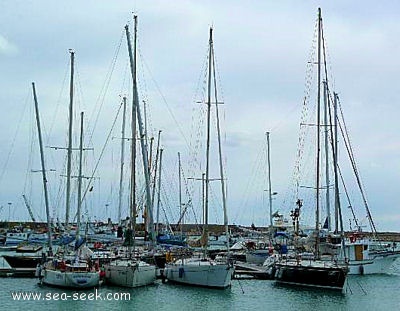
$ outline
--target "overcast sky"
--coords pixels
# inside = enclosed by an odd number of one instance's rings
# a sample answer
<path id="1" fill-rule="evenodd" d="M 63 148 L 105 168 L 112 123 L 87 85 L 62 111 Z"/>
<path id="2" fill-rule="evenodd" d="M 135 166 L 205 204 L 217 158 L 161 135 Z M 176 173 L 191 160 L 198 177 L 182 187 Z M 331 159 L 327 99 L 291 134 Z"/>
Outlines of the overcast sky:
<path id="1" fill-rule="evenodd" d="M 162 197 L 165 212 L 171 222 L 177 221 L 177 151 L 181 153 L 185 176 L 200 178 L 201 174 L 190 176 L 192 163 L 190 151 L 197 139 L 196 128 L 204 125 L 199 120 L 203 83 L 208 41 L 209 26 L 213 27 L 220 99 L 225 104 L 221 106 L 224 155 L 228 192 L 229 223 L 261 226 L 269 223 L 266 186 L 265 132 L 271 132 L 271 174 L 273 191 L 279 192 L 273 199 L 274 209 L 288 215 L 295 203 L 290 196 L 298 141 L 307 67 L 313 42 L 318 7 L 321 5 L 331 83 L 339 94 L 363 186 L 378 230 L 399 231 L 400 213 L 397 194 L 400 171 L 399 114 L 397 85 L 400 49 L 399 4 L 395 1 L 146 1 L 15 1 L 0 2 L 0 101 L 2 109 L 0 171 L 0 219 L 28 220 L 29 216 L 22 199 L 22 194 L 26 194 L 38 219 L 45 219 L 40 175 L 29 171 L 40 168 L 34 116 L 31 82 L 36 83 L 46 146 L 66 146 L 67 140 L 69 69 L 69 49 L 76 51 L 76 118 L 81 110 L 85 112 L 86 144 L 95 149 L 87 151 L 85 175 L 90 176 L 113 124 L 117 120 L 95 175 L 94 188 L 88 197 L 85 208 L 91 217 L 96 219 L 115 218 L 117 209 L 121 116 L 116 117 L 122 95 L 130 95 L 127 49 L 123 30 L 126 23 L 132 26 L 132 11 L 139 16 L 139 79 L 141 100 L 147 101 L 150 136 L 162 130 L 164 190 Z M 46 165 L 57 172 L 48 172 L 53 214 L 64 220 L 64 190 L 59 183 L 65 173 L 65 151 L 46 148 Z M 218 206 L 210 213 L 211 222 L 222 223 L 222 213 Z M 367 224 L 362 203 L 356 203 L 361 224 Z M 344 210 L 345 228 L 349 228 L 349 209 Z M 192 198 L 193 209 L 200 209 L 199 202 Z M 217 202 L 219 188 L 213 184 L 213 191 Z M 198 182 L 192 182 L 191 188 L 202 188 Z M 356 185 L 349 185 L 350 193 L 356 192 Z M 76 143 L 79 122 L 75 119 Z M 125 200 L 128 184 L 125 180 Z M 93 140 L 88 139 L 93 130 Z M 184 202 L 190 200 L 184 195 Z"/>

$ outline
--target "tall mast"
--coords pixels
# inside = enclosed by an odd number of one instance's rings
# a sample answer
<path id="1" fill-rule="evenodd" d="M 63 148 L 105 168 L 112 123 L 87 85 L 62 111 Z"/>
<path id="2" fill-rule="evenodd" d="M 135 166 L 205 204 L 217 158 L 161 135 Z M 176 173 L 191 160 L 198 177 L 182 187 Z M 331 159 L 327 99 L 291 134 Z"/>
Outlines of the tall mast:
<path id="1" fill-rule="evenodd" d="M 48 231 L 47 230 L 48 236 L 48 241 L 49 251 L 50 257 L 52 254 L 52 231 L 51 226 L 50 213 L 48 195 L 47 182 L 45 166 L 44 155 L 43 145 L 41 131 L 39 111 L 36 92 L 34 83 L 32 83 L 33 92 L 35 107 L 37 127 L 38 129 L 38 138 L 39 142 L 40 152 L 42 171 L 42 175 L 44 191 L 45 203 L 47 221 Z"/>
<path id="2" fill-rule="evenodd" d="M 334 164 L 335 186 L 335 198 L 334 196 L 335 202 L 335 233 L 339 232 L 339 206 L 340 202 L 339 200 L 338 169 L 338 126 L 337 119 L 338 121 L 337 108 L 337 95 L 338 94 L 334 93 L 334 160 L 333 158 Z"/>
<path id="3" fill-rule="evenodd" d="M 180 230 L 181 236 L 182 238 L 183 230 L 183 223 L 182 206 L 182 198 L 181 181 L 181 163 L 180 152 L 178 152 L 178 175 L 179 193 L 179 206 L 180 220 L 181 218 L 180 225 Z"/>
<path id="4" fill-rule="evenodd" d="M 145 100 L 143 100 L 144 119 L 144 137 L 146 141 L 146 145 L 148 145 L 148 133 L 147 114 L 147 104 Z M 152 156 L 152 146 L 153 138 L 151 138 L 149 156 L 149 169 L 150 169 L 152 161 L 151 162 Z M 135 40 L 135 55 L 136 53 L 136 38 Z M 136 60 L 135 62 L 136 65 Z M 136 59 L 136 55 L 135 58 Z"/>
<path id="5" fill-rule="evenodd" d="M 127 40 L 130 63 L 131 73 L 133 81 L 133 94 L 132 99 L 131 122 L 131 174 L 130 207 L 130 229 L 133 234 L 133 247 L 134 245 L 135 238 L 136 216 L 136 154 L 136 138 L 137 134 L 136 125 L 136 107 L 137 103 L 136 86 L 136 69 L 133 64 L 132 57 L 132 49 L 131 45 L 129 29 L 128 25 L 126 25 L 125 28 Z M 136 30 L 136 25 L 137 21 L 135 15 L 134 19 L 135 25 L 135 32 Z"/>
<path id="6" fill-rule="evenodd" d="M 266 132 L 267 140 L 267 156 L 268 176 L 268 184 L 269 204 L 269 209 L 270 229 L 270 240 L 272 237 L 273 220 L 272 215 L 272 196 L 271 175 L 270 156 L 270 132 Z"/>
<path id="7" fill-rule="evenodd" d="M 123 109 L 122 124 L 121 137 L 122 135 L 121 144 L 121 150 L 120 171 L 120 175 L 119 190 L 119 194 L 118 215 L 118 220 L 117 218 L 119 225 L 121 222 L 121 213 L 122 205 L 123 185 L 123 181 L 124 163 L 125 143 L 125 132 L 126 112 L 126 101 L 127 99 L 125 95 L 123 98 Z"/>
<path id="8" fill-rule="evenodd" d="M 81 192 L 82 194 L 82 172 L 83 152 L 83 122 L 84 112 L 81 112 L 81 120 L 80 124 L 81 128 L 80 133 L 79 157 L 79 164 L 78 185 L 78 195 L 77 216 L 77 231 L 75 235 L 75 239 L 77 243 L 79 241 L 80 229 L 81 205 L 82 203 L 81 196 L 82 198 Z"/>
<path id="9" fill-rule="evenodd" d="M 326 194 L 326 201 L 327 217 L 328 231 L 331 231 L 331 221 L 330 198 L 330 190 L 329 183 L 330 185 L 329 162 L 329 139 L 328 134 L 330 130 L 330 128 L 328 125 L 328 110 L 329 102 L 328 89 L 328 85 L 327 81 L 323 81 L 324 89 L 324 132 L 325 160 L 325 172 Z"/>
<path id="10" fill-rule="evenodd" d="M 203 245 L 203 255 L 205 258 L 207 253 L 208 235 L 208 229 L 206 225 L 206 216 L 205 197 L 205 190 L 206 186 L 205 177 L 206 173 L 202 173 L 202 214 L 203 232 L 201 241 Z"/>
<path id="11" fill-rule="evenodd" d="M 146 193 L 146 202 L 147 218 L 146 216 L 147 229 L 149 232 L 149 237 L 153 245 L 154 243 L 154 233 L 153 216 L 153 212 L 150 189 L 150 183 L 148 155 L 147 144 L 142 121 L 137 88 L 136 71 L 136 59 L 137 55 L 136 51 L 137 33 L 137 16 L 134 16 L 135 25 L 134 38 L 134 52 L 132 56 L 132 48 L 130 42 L 129 32 L 127 32 L 128 47 L 131 66 L 131 71 L 133 83 L 133 91 L 134 103 L 136 107 L 137 120 L 139 129 L 141 149 L 142 153 L 142 158 L 145 181 Z"/>
<path id="12" fill-rule="evenodd" d="M 153 147 L 154 137 L 152 137 L 150 138 L 149 155 L 149 159 L 148 161 L 149 165 L 148 167 L 150 177 L 151 175 L 152 166 L 153 156 Z M 145 130 L 145 134 L 144 135 L 146 140 L 146 144 L 148 145 L 147 132 L 147 130 Z M 146 114 L 145 113 L 145 123 L 147 118 Z M 145 104 L 145 101 L 142 102 Z"/>
<path id="13" fill-rule="evenodd" d="M 223 205 L 224 219 L 225 235 L 227 239 L 227 250 L 229 251 L 230 247 L 229 242 L 229 235 L 228 216 L 227 212 L 226 193 L 223 165 L 222 153 L 221 138 L 220 128 L 218 103 L 216 79 L 215 66 L 215 60 L 213 44 L 212 38 L 211 36 L 210 47 L 211 52 L 210 54 L 212 57 L 213 72 L 214 82 L 214 91 L 215 97 L 217 132 L 218 141 L 219 159 L 219 163 L 221 183 L 222 199 Z"/>
<path id="14" fill-rule="evenodd" d="M 316 212 L 315 216 L 316 241 L 315 250 L 316 258 L 319 259 L 319 212 L 320 204 L 319 200 L 320 190 L 320 110 L 321 92 L 320 88 L 321 84 L 321 29 L 322 25 L 321 10 L 322 9 L 318 8 L 318 58 L 317 62 L 318 66 L 318 79 L 317 83 L 318 87 L 317 100 L 317 122 L 316 127 L 317 131 L 316 152 Z"/>
<path id="15" fill-rule="evenodd" d="M 70 76 L 70 93 L 69 116 L 69 124 L 68 137 L 67 160 L 67 173 L 66 196 L 66 216 L 65 225 L 67 229 L 67 232 L 69 232 L 69 225 L 70 203 L 71 181 L 71 174 L 72 152 L 72 142 L 73 136 L 72 138 L 73 118 L 73 98 L 74 92 L 73 94 L 74 78 L 74 56 L 75 52 L 71 49 L 69 50 L 70 54 L 71 63 Z"/>
<path id="16" fill-rule="evenodd" d="M 162 131 L 160 130 L 159 129 L 157 142 L 156 157 L 154 169 L 154 174 L 153 181 L 152 186 L 153 184 L 152 193 L 152 197 L 151 202 L 152 200 L 152 204 L 154 207 L 154 200 L 156 188 L 156 187 L 157 169 L 158 165 L 160 149 L 160 136 Z M 150 162 L 151 164 L 151 161 Z"/>
<path id="17" fill-rule="evenodd" d="M 203 229 L 205 241 L 204 250 L 204 256 L 207 250 L 208 238 L 208 209 L 209 187 L 209 163 L 210 141 L 210 129 L 211 107 L 211 86 L 212 64 L 211 58 L 212 56 L 212 28 L 210 28 L 209 37 L 209 49 L 208 84 L 208 88 L 207 111 L 207 119 L 206 154 L 206 161 L 205 184 L 204 219 L 204 231 Z"/>
<path id="18" fill-rule="evenodd" d="M 157 206 L 156 221 L 156 236 L 158 236 L 159 230 L 159 214 L 161 199 L 161 175 L 162 169 L 161 171 L 162 163 L 162 155 L 163 149 L 160 149 L 159 166 L 158 192 Z"/>

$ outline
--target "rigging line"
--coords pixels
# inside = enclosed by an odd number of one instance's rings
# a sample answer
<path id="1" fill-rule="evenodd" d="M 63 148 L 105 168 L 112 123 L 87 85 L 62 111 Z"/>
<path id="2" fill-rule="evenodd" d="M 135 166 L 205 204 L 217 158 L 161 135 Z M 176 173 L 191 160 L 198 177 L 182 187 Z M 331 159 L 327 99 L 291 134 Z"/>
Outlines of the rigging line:
<path id="1" fill-rule="evenodd" d="M 32 109 L 31 109 L 29 113 L 31 117 L 29 123 L 31 126 L 31 130 L 28 132 L 30 133 L 29 138 L 29 142 L 30 149 L 28 153 L 28 157 L 27 168 L 25 176 L 24 184 L 23 189 L 23 193 L 26 193 L 28 181 L 30 182 L 30 188 L 28 189 L 32 190 L 32 178 L 29 178 L 30 174 L 29 170 L 32 169 L 33 162 L 34 146 L 34 132 L 35 132 L 33 119 L 34 115 Z M 33 104 L 29 106 L 33 107 Z"/>
<path id="2" fill-rule="evenodd" d="M 374 232 L 375 236 L 377 231 L 366 199 L 366 196 L 361 183 L 361 179 L 356 165 L 354 154 L 352 148 L 350 144 L 349 136 L 346 124 L 345 124 L 343 112 L 342 107 L 340 102 L 339 100 L 339 104 L 343 126 L 342 125 L 340 121 L 339 123 L 340 129 L 344 138 L 345 145 L 349 155 L 351 164 L 356 178 L 357 184 L 361 194 L 365 208 L 367 213 L 371 228 Z"/>
<path id="3" fill-rule="evenodd" d="M 321 27 L 322 43 L 323 53 L 324 69 L 326 84 L 328 88 L 328 76 L 327 67 L 326 54 L 326 50 L 324 34 L 322 23 L 322 20 L 321 23 Z"/>
<path id="4" fill-rule="evenodd" d="M 326 81 L 328 81 L 327 60 L 328 59 L 327 54 L 328 56 L 327 47 L 327 43 L 324 36 L 324 29 L 325 28 L 321 27 L 322 33 L 323 50 L 324 58 L 324 63 L 325 73 Z M 332 71 L 333 71 L 331 64 L 331 62 L 329 67 L 330 67 L 329 71 L 331 74 L 332 81 L 334 82 Z M 333 82 L 333 86 L 334 88 L 334 84 Z M 323 21 L 320 22 L 323 23 Z"/>
<path id="5" fill-rule="evenodd" d="M 256 172 L 257 172 L 261 171 L 258 169 L 260 165 L 263 161 L 264 151 L 264 146 L 262 143 L 259 150 L 257 153 L 257 157 L 253 163 L 250 175 L 252 177 L 247 180 L 247 183 L 245 189 L 243 193 L 242 199 L 239 205 L 241 208 L 238 209 L 234 217 L 233 218 L 233 222 L 237 222 L 238 219 L 240 215 L 239 214 L 241 211 L 246 209 L 246 206 L 250 200 L 251 192 L 250 194 L 250 189 L 254 189 L 253 185 L 257 184 L 256 179 Z"/>
<path id="6" fill-rule="evenodd" d="M 54 112 L 52 120 L 50 126 L 49 131 L 47 134 L 46 139 L 46 143 L 49 144 L 50 138 L 50 133 L 52 133 L 54 127 L 56 122 L 56 117 L 58 113 L 58 111 L 61 105 L 61 101 L 62 95 L 64 92 L 69 71 L 69 58 L 66 62 L 64 77 L 62 83 L 60 91 L 58 95 L 58 98 L 56 102 L 56 108 Z"/>
<path id="7" fill-rule="evenodd" d="M 23 108 L 23 110 L 20 118 L 18 122 L 17 128 L 14 135 L 12 139 L 12 142 L 4 164 L 0 175 L 0 184 L 2 183 L 4 175 L 6 171 L 8 164 L 10 160 L 11 154 L 13 153 L 16 140 L 18 134 L 25 114 L 26 108 L 28 105 L 28 99 L 30 96 L 29 92 L 25 100 L 25 105 Z"/>
<path id="8" fill-rule="evenodd" d="M 314 59 L 316 55 L 316 48 L 318 29 L 319 18 L 317 18 L 315 23 L 314 30 L 313 38 L 309 54 L 309 60 L 306 65 L 305 90 L 303 100 L 303 106 L 301 114 L 301 121 L 299 130 L 299 138 L 297 148 L 297 158 L 295 162 L 294 170 L 293 175 L 293 181 L 295 185 L 295 194 L 298 198 L 299 192 L 300 175 L 301 165 L 301 161 L 304 150 L 305 137 L 307 130 L 303 127 L 301 125 L 303 123 L 307 120 L 309 112 L 308 105 L 310 99 L 312 82 L 314 78 L 313 71 Z"/>
<path id="9" fill-rule="evenodd" d="M 144 66 L 143 66 L 145 58 L 141 52 L 140 45 L 139 47 L 140 42 L 138 42 L 138 52 L 140 59 L 139 65 L 141 66 L 141 70 L 139 70 L 140 75 L 141 73 L 142 78 L 138 80 L 138 86 L 141 91 L 142 98 L 142 102 L 144 106 L 144 111 L 145 121 L 147 124 L 145 127 L 147 136 L 146 139 L 148 139 L 153 136 L 156 136 L 153 129 L 151 114 L 151 110 L 149 109 L 148 108 L 149 99 L 148 94 L 148 90 L 144 73 L 145 73 Z M 148 133 L 148 130 L 150 130 L 150 133 Z"/>
<path id="10" fill-rule="evenodd" d="M 103 155 L 106 147 L 110 139 L 116 123 L 123 104 L 123 102 L 121 102 L 118 110 L 116 115 L 114 119 L 110 130 L 108 134 L 105 142 L 103 146 L 98 159 L 96 163 L 95 167 L 91 176 L 88 182 L 88 184 L 82 196 L 81 202 L 83 202 L 85 198 L 87 193 L 89 190 L 92 183 L 92 181 L 99 165 Z"/>
<path id="11" fill-rule="evenodd" d="M 114 71 L 117 60 L 123 40 L 124 36 L 124 31 L 122 31 L 121 34 L 120 39 L 118 43 L 112 60 L 107 73 L 106 78 L 103 84 L 97 99 L 96 98 L 95 111 L 98 111 L 97 112 L 93 126 L 93 128 L 89 135 L 88 143 L 89 145 L 93 143 L 92 139 L 99 119 L 100 113 L 104 104 L 106 95 L 111 82 L 112 75 Z M 91 124 L 91 118 L 88 123 Z M 97 108 L 98 104 L 101 107 Z"/>
<path id="12" fill-rule="evenodd" d="M 172 204 L 168 195 L 167 194 L 165 187 L 165 185 L 162 185 L 161 193 L 163 198 L 164 199 L 160 201 L 163 210 L 165 219 L 168 224 L 170 224 L 170 219 L 176 219 L 180 217 L 177 217 L 176 212 L 175 210 L 171 208 L 171 206 L 175 206 L 177 204 Z M 167 206 L 170 214 L 170 217 L 168 217 L 167 212 Z M 179 224 L 179 220 L 174 223 Z"/>
<path id="13" fill-rule="evenodd" d="M 185 172 L 182 167 L 182 176 L 184 181 L 185 189 L 186 196 L 188 197 L 188 202 L 192 202 L 193 202 L 193 198 L 192 198 L 188 183 L 188 178 L 186 178 L 185 173 Z M 199 222 L 197 218 L 197 215 L 194 210 L 193 205 L 194 204 L 190 203 L 191 208 L 192 206 L 192 210 L 194 217 L 195 223 L 198 224 L 199 224 Z M 185 214 L 187 209 L 185 206 Z M 192 193 L 194 190 L 195 189 L 192 189 Z"/>
<path id="14" fill-rule="evenodd" d="M 81 114 L 77 111 L 82 111 L 86 110 L 84 107 L 85 100 L 84 98 L 83 89 L 81 81 L 79 68 L 79 64 L 77 60 L 75 60 L 75 70 L 74 68 L 76 75 L 76 87 L 74 87 L 76 96 L 75 95 L 76 101 L 76 105 L 77 109 L 74 109 L 77 115 L 76 119 L 78 119 L 78 116 Z"/>
<path id="15" fill-rule="evenodd" d="M 169 105 L 168 104 L 166 99 L 162 92 L 158 84 L 154 78 L 150 69 L 144 58 L 143 61 L 143 62 L 145 66 L 149 73 L 151 79 L 155 85 L 156 89 L 161 97 L 168 110 L 168 111 L 176 124 L 177 127 L 185 142 L 190 151 L 189 145 L 190 147 L 190 145 L 184 133 L 184 131 L 175 117 Z"/>
<path id="16" fill-rule="evenodd" d="M 290 107 L 284 117 L 277 121 L 274 126 L 273 125 L 269 131 L 269 132 L 274 133 L 275 131 L 286 123 L 289 122 L 289 117 L 296 111 L 300 108 L 297 103 L 295 103 Z"/>
<path id="17" fill-rule="evenodd" d="M 343 175 L 339 166 L 338 164 L 338 172 L 344 189 L 347 200 L 353 216 L 353 220 L 354 220 L 357 227 L 358 229 L 359 227 L 358 221 L 357 219 L 353 208 L 351 202 L 350 198 L 349 193 L 346 186 Z"/>

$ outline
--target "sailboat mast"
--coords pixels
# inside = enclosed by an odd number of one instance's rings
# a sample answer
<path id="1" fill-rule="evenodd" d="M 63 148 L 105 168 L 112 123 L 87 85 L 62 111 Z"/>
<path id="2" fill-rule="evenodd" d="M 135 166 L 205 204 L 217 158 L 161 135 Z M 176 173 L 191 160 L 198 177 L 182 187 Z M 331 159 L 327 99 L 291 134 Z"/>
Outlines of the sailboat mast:
<path id="1" fill-rule="evenodd" d="M 137 39 L 137 16 L 134 16 L 135 23 L 134 40 L 134 50 L 135 52 L 132 57 L 132 50 L 129 36 L 127 36 L 128 41 L 128 45 L 131 67 L 131 71 L 133 83 L 133 91 L 134 103 L 136 107 L 137 120 L 139 129 L 142 158 L 145 181 L 146 195 L 146 219 L 147 229 L 149 232 L 149 238 L 152 244 L 154 243 L 154 231 L 153 212 L 151 196 L 150 184 L 148 150 L 146 140 L 147 142 L 146 135 L 144 132 L 140 109 L 139 104 L 139 100 L 137 88 L 136 69 L 136 59 L 137 55 L 136 51 Z"/>
<path id="2" fill-rule="evenodd" d="M 75 239 L 77 243 L 79 241 L 80 229 L 81 208 L 82 202 L 81 203 L 82 192 L 82 172 L 83 152 L 83 126 L 84 112 L 81 112 L 81 120 L 80 124 L 81 128 L 80 133 L 79 157 L 79 164 L 78 185 L 78 195 L 77 216 L 77 230 L 75 235 Z"/>
<path id="3" fill-rule="evenodd" d="M 154 173 L 152 185 L 152 196 L 151 201 L 152 206 L 154 206 L 154 199 L 156 190 L 156 186 L 157 172 L 159 158 L 160 150 L 160 142 L 161 130 L 159 130 L 158 134 L 157 143 L 156 156 L 154 168 Z M 156 237 L 158 234 L 158 220 L 157 218 L 156 225 Z M 158 210 L 157 213 L 159 212 Z M 151 161 L 150 162 L 151 164 Z"/>
<path id="4" fill-rule="evenodd" d="M 159 167 L 158 192 L 157 206 L 156 221 L 156 236 L 158 236 L 159 230 L 159 215 L 161 199 L 161 175 L 162 169 L 161 171 L 162 163 L 162 155 L 163 149 L 160 149 L 159 163 Z"/>
<path id="5" fill-rule="evenodd" d="M 37 125 L 38 131 L 38 138 L 39 142 L 40 152 L 42 171 L 42 175 L 44 191 L 45 202 L 47 222 L 48 230 L 47 232 L 48 236 L 48 240 L 49 254 L 52 255 L 52 233 L 50 215 L 47 184 L 46 172 L 45 167 L 44 154 L 42 138 L 40 120 L 39 111 L 36 92 L 35 87 L 35 85 L 32 81 L 32 86 L 35 106 L 36 118 Z"/>
<path id="6" fill-rule="evenodd" d="M 131 177 L 130 184 L 131 182 L 130 199 L 130 229 L 133 235 L 133 246 L 135 239 L 136 215 L 136 138 L 137 134 L 136 125 L 136 101 L 137 97 L 135 93 L 136 91 L 136 69 L 133 65 L 132 57 L 132 49 L 131 45 L 129 29 L 128 25 L 126 25 L 125 28 L 127 40 L 130 63 L 131 73 L 133 80 L 133 96 L 132 100 L 131 121 Z M 134 19 L 136 30 L 136 15 Z M 130 245 L 131 240 L 128 244 Z"/>
<path id="7" fill-rule="evenodd" d="M 220 173 L 221 183 L 222 201 L 223 205 L 224 219 L 225 234 L 227 239 L 227 250 L 229 251 L 230 246 L 229 243 L 229 235 L 228 216 L 227 211 L 226 194 L 226 190 L 224 174 L 223 166 L 222 153 L 221 137 L 220 128 L 220 124 L 218 104 L 217 87 L 215 67 L 215 57 L 214 53 L 213 42 L 210 42 L 210 47 L 212 59 L 213 74 L 214 82 L 215 105 L 216 107 L 216 115 L 217 135 L 218 139 L 219 161 Z"/>
<path id="8" fill-rule="evenodd" d="M 183 223 L 182 206 L 182 193 L 181 176 L 181 163 L 180 152 L 178 152 L 178 174 L 179 192 L 179 202 L 180 220 L 180 231 L 182 237 L 183 231 Z"/>
<path id="9" fill-rule="evenodd" d="M 204 231 L 205 244 L 204 248 L 206 253 L 208 241 L 208 217 L 209 183 L 209 164 L 210 142 L 210 130 L 211 108 L 211 86 L 212 64 L 212 33 L 213 29 L 210 27 L 209 38 L 209 56 L 208 61 L 209 59 L 208 74 L 208 88 L 207 111 L 207 123 L 206 146 L 206 161 L 205 184 L 204 219 L 204 226 L 203 233 Z"/>
<path id="10" fill-rule="evenodd" d="M 70 50 L 71 68 L 70 71 L 70 93 L 69 116 L 69 124 L 68 137 L 67 160 L 67 172 L 66 195 L 66 216 L 65 225 L 67 229 L 67 232 L 69 232 L 70 201 L 71 183 L 71 175 L 72 153 L 72 144 L 73 114 L 73 102 L 74 88 L 73 90 L 74 82 L 74 58 L 75 52 L 72 50 Z"/>
<path id="11" fill-rule="evenodd" d="M 123 185 L 123 177 L 124 167 L 125 147 L 125 132 L 126 112 L 126 101 L 127 99 L 125 95 L 123 98 L 123 108 L 122 123 L 121 138 L 121 149 L 120 170 L 120 175 L 119 190 L 119 194 L 118 215 L 118 220 L 117 218 L 119 225 L 121 222 L 121 215 L 122 205 Z"/>
<path id="12" fill-rule="evenodd" d="M 320 190 L 320 115 L 321 87 L 321 29 L 322 25 L 321 10 L 322 9 L 318 8 L 318 57 L 317 63 L 318 65 L 318 79 L 317 83 L 318 87 L 317 98 L 317 122 L 316 127 L 317 131 L 316 152 L 316 215 L 315 213 L 316 222 L 315 226 L 316 232 L 316 241 L 315 250 L 317 259 L 319 259 L 319 214 L 320 204 L 319 200 Z"/>
<path id="13" fill-rule="evenodd" d="M 324 131 L 325 161 L 325 172 L 326 194 L 326 201 L 327 217 L 328 231 L 331 231 L 331 219 L 330 198 L 330 190 L 329 183 L 330 185 L 329 162 L 329 134 L 330 128 L 328 125 L 328 110 L 329 102 L 328 89 L 328 85 L 327 81 L 323 81 L 324 89 Z"/>
<path id="14" fill-rule="evenodd" d="M 337 100 L 337 93 L 334 93 L 334 147 L 334 164 L 335 186 L 335 232 L 337 233 L 339 230 L 339 192 L 338 177 L 338 145 L 338 118 L 337 111 L 338 113 Z"/>
<path id="15" fill-rule="evenodd" d="M 267 142 L 267 157 L 268 177 L 268 188 L 269 208 L 269 214 L 270 226 L 269 230 L 270 242 L 272 239 L 273 224 L 273 220 L 272 213 L 273 215 L 272 202 L 272 194 L 271 175 L 270 155 L 270 132 L 266 132 Z"/>

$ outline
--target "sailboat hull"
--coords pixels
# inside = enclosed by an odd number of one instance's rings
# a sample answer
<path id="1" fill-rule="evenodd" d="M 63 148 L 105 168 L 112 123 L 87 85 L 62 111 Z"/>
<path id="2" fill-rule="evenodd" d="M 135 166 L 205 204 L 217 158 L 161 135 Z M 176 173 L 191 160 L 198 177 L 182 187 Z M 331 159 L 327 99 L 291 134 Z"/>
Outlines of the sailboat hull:
<path id="1" fill-rule="evenodd" d="M 165 271 L 165 275 L 169 282 L 179 283 L 187 285 L 223 289 L 230 286 L 234 268 L 228 264 L 224 263 L 217 263 L 213 261 L 207 261 L 198 260 L 194 261 L 190 261 L 182 263 L 171 263 L 166 265 Z"/>
<path id="2" fill-rule="evenodd" d="M 64 288 L 78 289 L 83 288 L 93 288 L 99 286 L 100 282 L 100 277 L 98 272 L 69 272 L 57 270 L 53 270 L 45 269 L 42 275 L 43 276 L 42 281 L 46 285 Z"/>
<path id="3" fill-rule="evenodd" d="M 277 263 L 275 266 L 275 279 L 277 283 L 298 286 L 313 287 L 336 290 L 342 290 L 346 280 L 347 272 L 347 268 L 318 265 L 307 265 L 287 263 Z"/>
<path id="4" fill-rule="evenodd" d="M 106 270 L 106 283 L 114 285 L 124 287 L 129 287 L 131 288 L 144 286 L 153 284 L 156 279 L 156 267 L 141 261 L 139 262 L 134 262 L 121 260 L 119 261 L 115 261 L 105 266 Z"/>

